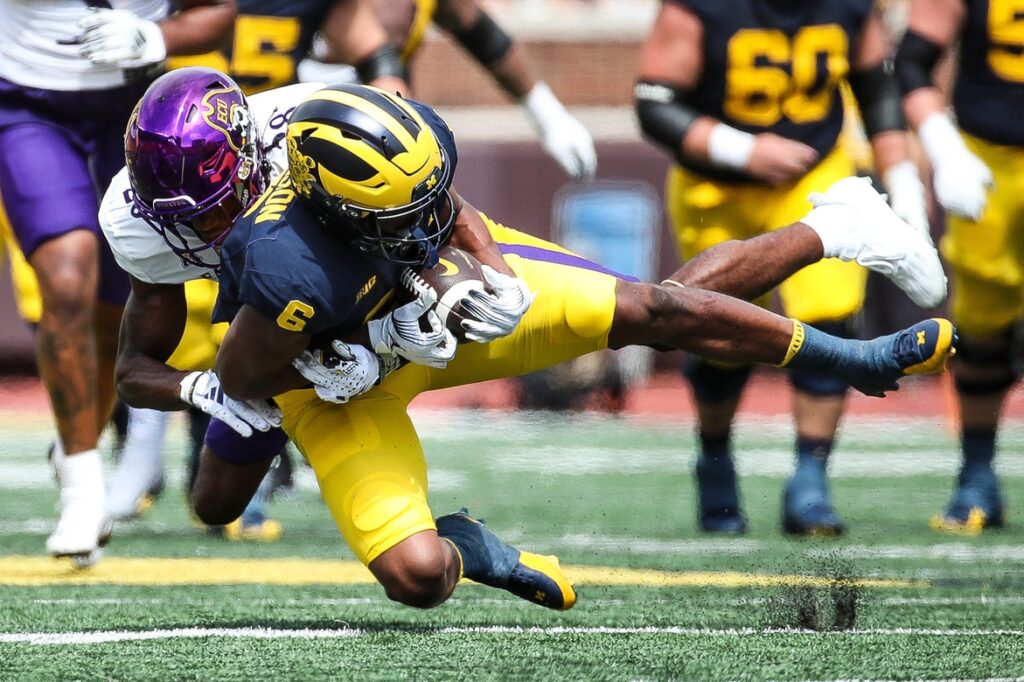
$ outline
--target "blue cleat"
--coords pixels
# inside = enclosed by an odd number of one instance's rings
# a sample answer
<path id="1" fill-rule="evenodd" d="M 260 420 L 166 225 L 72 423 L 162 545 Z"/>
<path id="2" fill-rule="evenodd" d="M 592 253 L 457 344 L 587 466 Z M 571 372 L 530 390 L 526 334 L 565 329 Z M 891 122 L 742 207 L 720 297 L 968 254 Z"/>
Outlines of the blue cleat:
<path id="1" fill-rule="evenodd" d="M 996 475 L 993 469 L 987 465 L 964 466 L 960 472 L 954 494 L 944 513 L 933 518 L 930 524 L 931 528 L 937 531 L 972 535 L 976 535 L 989 528 L 1003 528 L 1005 520 L 1003 504 Z"/>
<path id="2" fill-rule="evenodd" d="M 867 395 L 881 397 L 888 391 L 898 390 L 897 381 L 904 376 L 939 373 L 944 369 L 946 362 L 955 352 L 957 337 L 952 323 L 942 318 L 932 318 L 890 335 L 867 341 L 847 341 L 843 347 L 832 346 L 836 356 L 837 362 L 830 368 L 854 388 Z"/>
<path id="3" fill-rule="evenodd" d="M 833 537 L 841 535 L 845 532 L 845 525 L 831 505 L 825 468 L 825 463 L 819 460 L 801 460 L 794 474 L 787 483 L 784 490 L 782 522 L 783 530 L 786 534 L 818 537 Z"/>
<path id="4" fill-rule="evenodd" d="M 503 542 L 479 520 L 470 516 L 466 507 L 458 512 L 440 517 L 436 521 L 438 535 L 452 542 L 462 557 L 464 577 L 479 583 L 505 590 L 523 599 L 552 609 L 565 610 L 572 608 L 576 601 L 576 594 L 570 581 L 561 570 L 557 557 L 539 555 L 519 550 Z"/>
<path id="5" fill-rule="evenodd" d="M 695 466 L 698 500 L 698 522 L 702 532 L 729 535 L 738 535 L 746 533 L 747 526 L 739 505 L 737 479 L 732 457 L 709 457 L 699 456 Z"/>

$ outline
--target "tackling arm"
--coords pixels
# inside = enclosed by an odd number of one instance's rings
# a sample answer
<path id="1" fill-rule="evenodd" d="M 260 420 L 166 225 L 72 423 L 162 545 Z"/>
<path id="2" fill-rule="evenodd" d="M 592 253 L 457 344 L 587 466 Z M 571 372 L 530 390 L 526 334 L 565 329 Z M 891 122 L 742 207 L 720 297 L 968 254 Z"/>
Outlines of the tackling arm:
<path id="1" fill-rule="evenodd" d="M 121 327 L 116 369 L 117 390 L 122 400 L 133 407 L 163 410 L 179 410 L 188 407 L 179 397 L 179 384 L 188 372 L 177 371 L 166 364 L 182 336 L 185 326 L 187 309 L 184 288 L 182 284 L 166 285 L 146 283 L 131 277 L 132 292 L 127 302 Z"/>
<path id="2" fill-rule="evenodd" d="M 505 261 L 497 244 L 477 210 L 467 203 L 452 189 L 452 203 L 457 215 L 450 242 L 452 246 L 468 252 L 484 265 L 488 265 L 501 273 L 514 276 L 512 269 Z"/>

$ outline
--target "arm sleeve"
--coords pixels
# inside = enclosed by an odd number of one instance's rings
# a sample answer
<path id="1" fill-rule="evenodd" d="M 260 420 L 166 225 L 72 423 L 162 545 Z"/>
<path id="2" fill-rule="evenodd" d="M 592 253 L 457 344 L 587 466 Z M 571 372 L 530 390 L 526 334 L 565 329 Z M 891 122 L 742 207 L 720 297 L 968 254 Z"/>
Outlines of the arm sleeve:
<path id="1" fill-rule="evenodd" d="M 866 132 L 869 138 L 879 133 L 895 130 L 906 130 L 906 123 L 902 108 L 900 89 L 893 71 L 884 64 L 865 70 L 850 72 L 848 79 L 853 93 L 860 109 Z"/>

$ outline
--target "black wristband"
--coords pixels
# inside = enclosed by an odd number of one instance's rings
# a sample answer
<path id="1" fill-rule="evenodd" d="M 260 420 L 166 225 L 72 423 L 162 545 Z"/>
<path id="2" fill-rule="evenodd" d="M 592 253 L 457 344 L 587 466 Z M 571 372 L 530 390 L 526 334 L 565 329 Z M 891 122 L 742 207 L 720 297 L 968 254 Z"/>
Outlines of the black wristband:
<path id="1" fill-rule="evenodd" d="M 636 112 L 641 129 L 646 136 L 666 147 L 677 157 L 681 156 L 682 141 L 688 130 L 702 114 L 685 102 L 686 92 L 672 85 L 642 80 L 634 86 L 634 100 Z"/>
<path id="2" fill-rule="evenodd" d="M 381 77 L 392 76 L 405 79 L 405 69 L 401 61 L 400 54 L 394 46 L 387 44 L 374 51 L 355 66 L 358 75 L 362 83 L 369 83 Z"/>
<path id="3" fill-rule="evenodd" d="M 488 65 L 502 59 L 512 46 L 512 39 L 486 12 L 481 11 L 473 25 L 465 29 L 451 32 L 457 41 L 482 65 Z"/>
<path id="4" fill-rule="evenodd" d="M 943 48 L 913 31 L 907 31 L 901 42 L 895 58 L 895 72 L 902 94 L 907 94 L 917 89 L 934 86 L 934 81 L 932 75 L 934 69 L 943 52 Z"/>
<path id="5" fill-rule="evenodd" d="M 860 110 L 866 134 L 869 138 L 879 133 L 894 130 L 906 130 L 906 123 L 902 107 L 900 88 L 891 69 L 881 64 L 866 70 L 849 72 L 848 80 Z"/>

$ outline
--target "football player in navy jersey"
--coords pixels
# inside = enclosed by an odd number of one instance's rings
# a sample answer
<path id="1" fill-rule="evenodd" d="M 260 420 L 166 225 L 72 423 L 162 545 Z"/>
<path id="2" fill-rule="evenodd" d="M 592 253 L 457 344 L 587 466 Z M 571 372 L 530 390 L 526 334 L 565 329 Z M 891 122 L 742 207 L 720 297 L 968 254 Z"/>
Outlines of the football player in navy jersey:
<path id="1" fill-rule="evenodd" d="M 835 373 L 865 393 L 881 395 L 906 373 L 939 371 L 954 342 L 953 328 L 945 320 L 928 320 L 896 334 L 867 342 L 840 339 L 705 287 L 747 298 L 757 297 L 799 268 L 828 256 L 860 261 L 889 275 L 909 293 L 941 297 L 946 285 L 933 245 L 897 217 L 865 180 L 847 177 L 813 198 L 816 206 L 798 224 L 746 242 L 728 242 L 708 251 L 659 286 L 631 281 L 553 244 L 495 223 L 464 200 L 451 185 L 459 155 L 450 129 L 430 107 L 364 85 L 335 85 L 316 91 L 294 110 L 287 129 L 289 172 L 274 183 L 225 235 L 197 226 L 198 237 L 219 250 L 221 287 L 214 319 L 231 322 L 215 364 L 222 390 L 235 401 L 273 398 L 281 410 L 282 426 L 316 471 L 322 496 L 351 550 L 367 565 L 393 600 L 425 608 L 446 600 L 462 575 L 552 608 L 571 608 L 576 596 L 555 559 L 509 547 L 465 510 L 434 519 L 427 503 L 426 461 L 406 407 L 422 391 L 530 372 L 599 349 L 634 344 L 693 351 L 723 362 L 763 362 Z M 431 308 L 437 294 L 416 276 L 416 269 L 438 263 L 440 246 L 450 243 L 481 260 L 490 289 L 473 288 L 461 302 L 470 313 L 460 324 L 470 342 L 460 345 Z M 392 301 L 400 289 L 412 291 L 413 301 L 396 306 Z M 343 342 L 364 333 L 368 347 Z M 207 521 L 222 513 L 212 499 Z"/>
<path id="2" fill-rule="evenodd" d="M 806 2 L 791 0 L 665 0 L 643 49 L 635 99 L 639 122 L 646 136 L 670 152 L 675 160 L 666 182 L 666 207 L 683 261 L 724 240 L 750 237 L 792 223 L 808 210 L 807 194 L 825 188 L 856 170 L 844 144 L 839 144 L 844 119 L 840 85 L 847 80 L 859 106 L 883 182 L 895 212 L 927 235 L 923 186 L 909 157 L 896 79 L 885 69 L 886 47 L 880 19 L 869 0 Z M 731 446 L 732 423 L 751 368 L 694 358 L 684 369 L 697 408 L 699 452 L 696 467 L 699 526 L 706 532 L 745 533 Z M 783 530 L 794 534 L 836 535 L 845 529 L 831 502 L 825 473 L 848 388 L 837 376 L 801 370 L 789 374 L 794 390 L 797 467 L 785 487 L 782 516 Z M 850 320 L 863 307 L 867 272 L 856 263 L 827 260 L 805 268 L 781 284 L 779 293 L 785 313 L 811 322 L 834 334 L 850 336 Z M 942 301 L 940 297 L 915 300 L 917 304 L 932 308 Z"/>
<path id="3" fill-rule="evenodd" d="M 931 523 L 936 530 L 976 533 L 1005 524 L 1003 503 L 993 464 L 1000 413 L 1007 393 L 1019 377 L 1019 326 L 1024 314 L 1024 210 L 1019 181 L 1024 173 L 1024 132 L 1020 120 L 1024 105 L 1024 17 L 1021 4 L 1004 0 L 915 0 L 911 6 L 907 31 L 897 52 L 896 71 L 903 86 L 905 111 L 932 166 L 935 196 L 947 212 L 947 231 L 941 250 L 954 271 L 950 311 L 962 332 L 961 351 L 952 368 L 960 408 L 962 465 L 948 506 Z M 955 125 L 946 112 L 946 100 L 931 76 L 942 55 L 958 44 L 959 64 L 952 96 Z"/>

